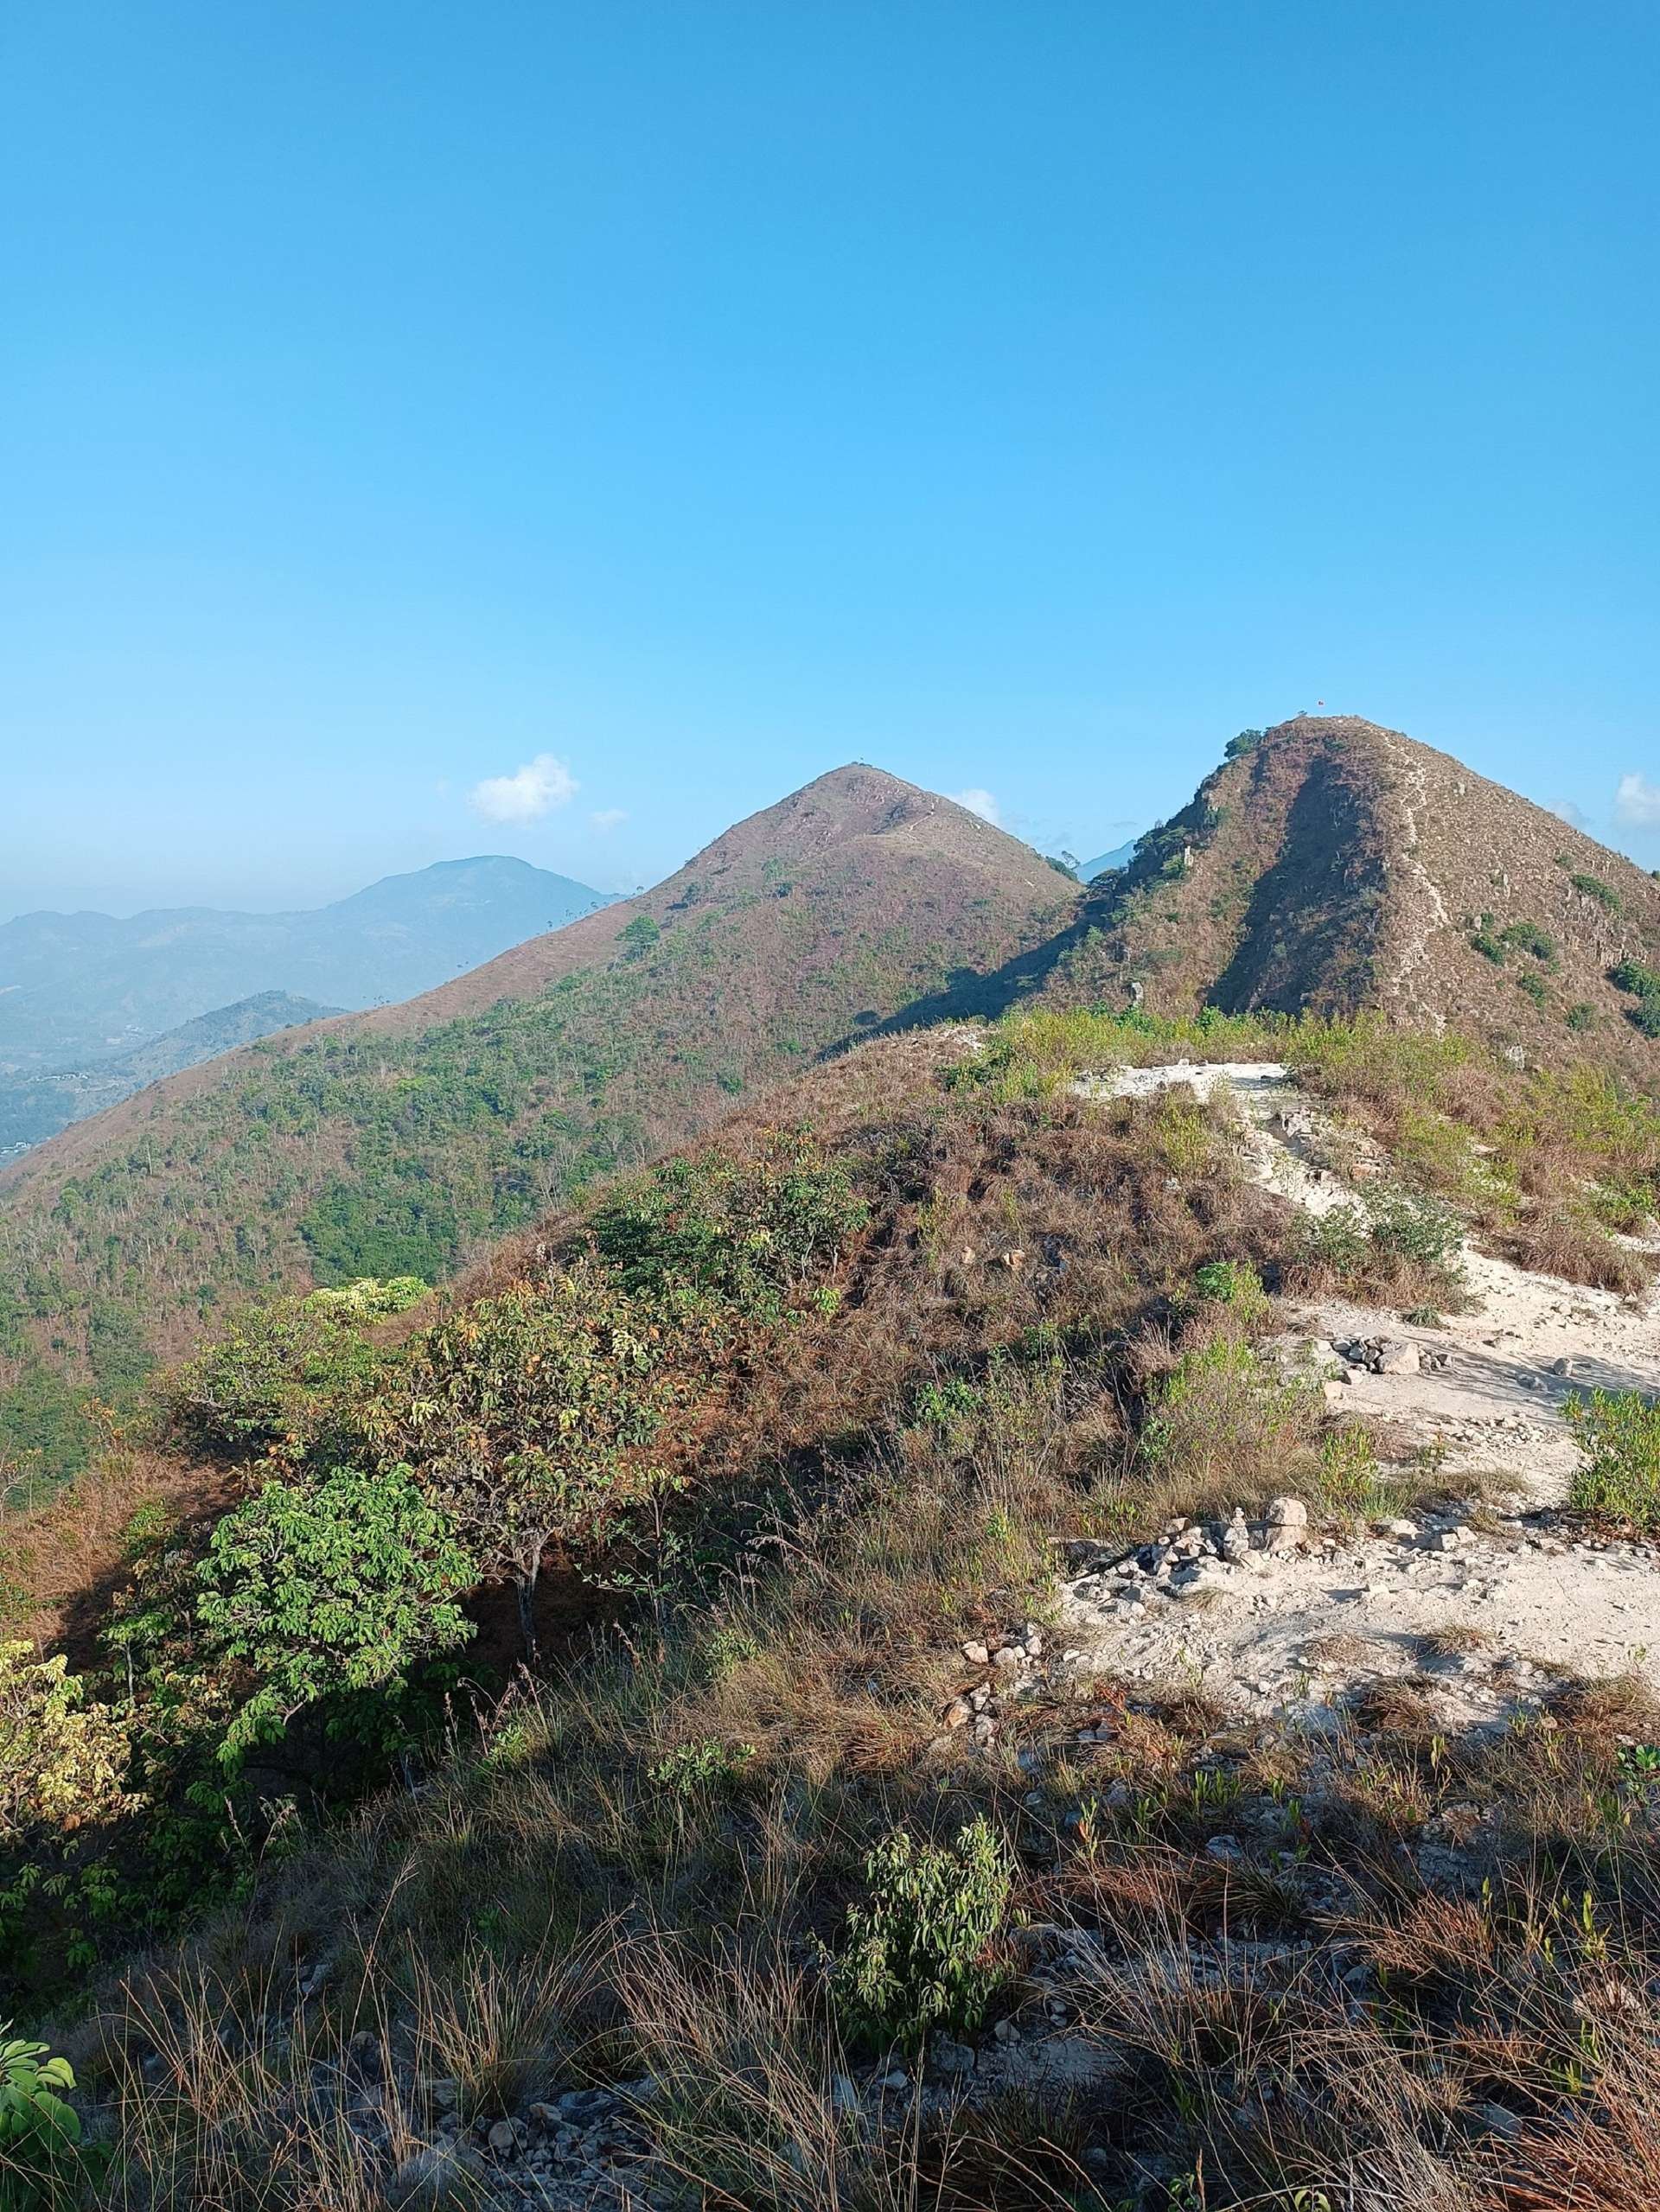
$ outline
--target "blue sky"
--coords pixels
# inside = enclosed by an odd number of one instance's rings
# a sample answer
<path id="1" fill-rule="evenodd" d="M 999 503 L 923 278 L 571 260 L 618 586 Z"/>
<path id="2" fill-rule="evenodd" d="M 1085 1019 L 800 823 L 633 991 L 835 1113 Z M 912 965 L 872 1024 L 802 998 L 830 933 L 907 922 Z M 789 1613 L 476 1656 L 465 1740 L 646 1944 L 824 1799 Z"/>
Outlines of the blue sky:
<path id="1" fill-rule="evenodd" d="M 656 878 L 729 821 L 851 756 L 949 792 L 983 791 L 1018 834 L 1091 855 L 1181 802 L 1233 730 L 1325 702 L 1409 730 L 1660 864 L 1660 468 L 1657 468 L 1660 13 L 1649 0 L 821 0 L 405 1 L 54 2 L 6 12 L 0 65 L 0 914 L 41 904 L 308 903 L 437 857 L 508 850 L 610 889 Z"/>

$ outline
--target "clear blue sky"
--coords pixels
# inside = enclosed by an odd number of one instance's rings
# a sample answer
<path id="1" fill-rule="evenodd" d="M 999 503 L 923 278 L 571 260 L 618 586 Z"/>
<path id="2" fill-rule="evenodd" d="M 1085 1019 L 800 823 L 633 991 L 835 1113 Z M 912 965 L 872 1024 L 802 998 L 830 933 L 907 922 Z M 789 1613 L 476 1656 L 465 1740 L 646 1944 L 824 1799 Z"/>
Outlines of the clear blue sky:
<path id="1" fill-rule="evenodd" d="M 584 0 L 57 1 L 5 11 L 0 59 L 0 913 L 40 904 L 307 903 L 437 857 L 505 849 L 612 889 L 656 877 L 730 820 L 850 756 L 950 792 L 984 791 L 1019 834 L 1093 854 L 1179 803 L 1233 730 L 1325 701 L 1409 730 L 1660 864 L 1659 8 L 1643 0 Z"/>

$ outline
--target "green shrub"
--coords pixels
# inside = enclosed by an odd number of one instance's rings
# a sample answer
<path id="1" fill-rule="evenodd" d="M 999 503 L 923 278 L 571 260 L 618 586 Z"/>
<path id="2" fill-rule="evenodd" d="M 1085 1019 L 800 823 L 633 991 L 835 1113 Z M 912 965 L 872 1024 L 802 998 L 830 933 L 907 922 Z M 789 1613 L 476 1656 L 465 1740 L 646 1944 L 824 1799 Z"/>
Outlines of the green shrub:
<path id="1" fill-rule="evenodd" d="M 1596 1010 L 1591 1003 L 1580 1001 L 1574 1004 L 1567 1009 L 1564 1017 L 1567 1027 L 1572 1031 L 1582 1034 L 1589 1031 L 1596 1026 Z"/>
<path id="2" fill-rule="evenodd" d="M 1569 878 L 1574 889 L 1597 901 L 1611 912 L 1618 913 L 1622 906 L 1621 896 L 1614 888 L 1595 875 L 1583 872 L 1574 872 Z"/>
<path id="3" fill-rule="evenodd" d="M 130 1747 L 124 1724 L 107 1705 L 86 1703 L 85 1687 L 61 1654 L 41 1660 L 27 1642 L 0 1642 L 0 1842 L 14 1839 L 36 1826 L 63 1830 L 108 1817 L 122 1808 Z"/>
<path id="4" fill-rule="evenodd" d="M 707 1737 L 680 1746 L 647 1769 L 648 1780 L 678 1795 L 688 1797 L 725 1788 L 736 1780 L 756 1754 L 755 1746 L 746 1743 L 730 1746 L 717 1737 Z"/>
<path id="5" fill-rule="evenodd" d="M 1365 1210 L 1369 1238 L 1375 1247 L 1431 1273 L 1445 1273 L 1456 1267 L 1462 1246 L 1463 1226 L 1454 1211 L 1429 1196 L 1390 1186 L 1369 1198 Z"/>
<path id="6" fill-rule="evenodd" d="M 1194 1273 L 1195 1288 L 1204 1300 L 1230 1309 L 1246 1326 L 1256 1322 L 1267 1311 L 1269 1302 L 1260 1275 L 1248 1262 L 1224 1259 L 1202 1265 Z"/>
<path id="7" fill-rule="evenodd" d="M 456 1598 L 478 1578 L 446 1517 L 420 1494 L 405 1466 L 374 1472 L 340 1468 L 310 1488 L 271 1481 L 217 1523 L 200 1568 L 197 1616 L 222 1659 L 243 1679 L 243 1693 L 221 1747 L 222 1761 L 234 1766 L 258 1741 L 278 1739 L 298 1712 L 348 1692 L 380 1690 L 402 1682 L 418 1659 L 458 1647 L 471 1632 Z"/>
<path id="8" fill-rule="evenodd" d="M 1562 1410 L 1587 1463 L 1574 1476 L 1569 1502 L 1578 1509 L 1628 1522 L 1648 1533 L 1660 1528 L 1660 1404 L 1637 1392 L 1595 1392 L 1570 1396 Z"/>
<path id="9" fill-rule="evenodd" d="M 1555 966 L 1558 950 L 1552 937 L 1536 923 L 1530 921 L 1519 920 L 1506 926 L 1499 934 L 1501 941 L 1505 947 L 1530 954 L 1541 963 Z"/>
<path id="10" fill-rule="evenodd" d="M 73 2072 L 65 2057 L 52 2055 L 47 2043 L 4 2037 L 7 2023 L 0 2023 L 0 2212 L 67 2212 L 82 2202 L 84 2187 L 103 2167 L 102 2154 L 82 2144 L 82 2123 L 64 2094 L 75 2087 Z"/>
<path id="11" fill-rule="evenodd" d="M 1635 995 L 1638 1003 L 1635 1009 L 1630 1010 L 1629 1017 L 1644 1036 L 1660 1039 L 1660 971 L 1629 958 L 1610 971 L 1610 979 L 1618 990 Z"/>
<path id="12" fill-rule="evenodd" d="M 1012 1878 L 1006 1852 L 983 1816 L 961 1830 L 952 1847 L 917 1842 L 907 1831 L 895 1830 L 873 1848 L 864 1863 L 869 1902 L 850 1908 L 843 1947 L 827 1964 L 837 2013 L 849 2037 L 865 2047 L 919 2049 L 934 2029 L 978 2029 L 1005 1975 L 987 1954 L 1006 1914 Z"/>
<path id="13" fill-rule="evenodd" d="M 361 1310 L 339 1293 L 285 1297 L 241 1311 L 226 1335 L 162 1380 L 156 1392 L 161 1417 L 172 1437 L 188 1449 L 239 1462 L 273 1457 L 292 1462 L 351 1458 L 359 1442 L 358 1412 L 382 1367 L 384 1355 L 363 1339 L 354 1324 Z"/>
<path id="14" fill-rule="evenodd" d="M 1224 757 L 1229 760 L 1239 758 L 1254 750 L 1261 742 L 1266 733 L 1262 729 L 1248 728 L 1240 731 L 1225 744 Z"/>
<path id="15" fill-rule="evenodd" d="M 914 1404 L 914 1418 L 921 1425 L 947 1433 L 977 1413 L 984 1402 L 984 1393 L 979 1386 L 961 1377 L 950 1377 L 940 1381 L 929 1380 L 918 1388 Z"/>
<path id="16" fill-rule="evenodd" d="M 619 1270 L 629 1291 L 658 1292 L 677 1279 L 757 1314 L 776 1312 L 789 1292 L 814 1272 L 832 1265 L 846 1242 L 869 1214 L 844 1165 L 829 1161 L 808 1131 L 770 1131 L 750 1156 L 739 1158 L 720 1150 L 667 1161 L 599 1211 L 591 1223 L 596 1249 Z"/>
<path id="17" fill-rule="evenodd" d="M 1472 947 L 1497 966 L 1504 966 L 1509 949 L 1497 927 L 1497 918 L 1490 912 L 1484 912 L 1478 918 L 1478 924 L 1470 939 Z"/>
<path id="18" fill-rule="evenodd" d="M 1515 978 L 1517 987 L 1542 1011 L 1548 1002 L 1547 987 L 1540 977 L 1532 973 L 1524 973 Z"/>

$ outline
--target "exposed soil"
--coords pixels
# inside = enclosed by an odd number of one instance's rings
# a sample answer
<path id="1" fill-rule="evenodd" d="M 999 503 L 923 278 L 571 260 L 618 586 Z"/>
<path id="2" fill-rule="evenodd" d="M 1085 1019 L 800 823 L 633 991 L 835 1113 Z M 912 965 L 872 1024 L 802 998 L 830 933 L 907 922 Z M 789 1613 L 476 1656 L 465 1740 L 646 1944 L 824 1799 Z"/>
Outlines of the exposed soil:
<path id="1" fill-rule="evenodd" d="M 1446 1726 L 1491 1720 L 1539 1705 L 1555 1671 L 1606 1676 L 1635 1671 L 1660 1688 L 1660 1572 L 1653 1547 L 1589 1540 L 1561 1512 L 1578 1453 L 1560 1409 L 1569 1391 L 1589 1386 L 1660 1393 L 1660 1294 L 1638 1304 L 1528 1271 L 1465 1245 L 1471 1308 L 1430 1329 L 1341 1300 L 1287 1304 L 1278 1348 L 1287 1364 L 1321 1374 L 1331 1406 L 1388 1431 L 1399 1451 L 1433 1446 L 1455 1495 L 1460 1474 L 1507 1500 L 1504 1509 L 1449 1510 L 1354 1538 L 1314 1531 L 1309 1548 L 1213 1560 L 1199 1584 L 1180 1594 L 1134 1566 L 1096 1559 L 1065 1585 L 1061 1620 L 1075 1669 L 1194 1683 L 1248 1711 L 1320 1714 L 1366 1683 L 1423 1673 L 1430 1706 Z M 1313 1213 L 1355 1202 L 1356 1190 L 1320 1163 L 1330 1132 L 1278 1063 L 1182 1064 L 1085 1080 L 1086 1093 L 1142 1095 L 1180 1083 L 1207 1097 L 1224 1087 L 1240 1107 L 1242 1145 L 1253 1178 Z M 1408 1348 L 1399 1372 L 1379 1373 L 1340 1352 L 1361 1341 Z"/>

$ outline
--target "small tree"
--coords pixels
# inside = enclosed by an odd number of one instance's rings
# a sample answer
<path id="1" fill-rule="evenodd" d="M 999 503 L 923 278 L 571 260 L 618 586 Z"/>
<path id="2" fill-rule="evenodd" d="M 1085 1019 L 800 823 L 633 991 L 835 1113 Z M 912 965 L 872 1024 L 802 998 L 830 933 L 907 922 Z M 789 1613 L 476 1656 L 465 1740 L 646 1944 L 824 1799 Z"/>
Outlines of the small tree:
<path id="1" fill-rule="evenodd" d="M 456 1599 L 477 1577 L 447 1517 L 419 1492 L 405 1466 L 376 1474 L 342 1468 L 310 1488 L 273 1480 L 219 1522 L 195 1575 L 201 1586 L 196 1614 L 224 1661 L 246 1671 L 250 1685 L 225 1735 L 220 1758 L 233 1766 L 258 1740 L 275 1738 L 299 1712 L 339 1692 L 379 1689 L 402 1679 L 419 1657 L 459 1646 L 470 1630 Z"/>
<path id="2" fill-rule="evenodd" d="M 29 1645 L 18 1641 L 0 1643 L 0 1842 L 39 1825 L 66 1830 L 119 1812 L 127 1801 L 123 1792 L 131 1747 L 119 1718 L 103 1705 L 86 1702 L 84 1685 L 69 1673 L 63 1655 L 39 1660 Z"/>
<path id="3" fill-rule="evenodd" d="M 920 2048 L 937 2027 L 978 2028 L 1004 1976 L 990 1953 L 1006 1912 L 1012 1881 L 1008 1855 L 983 1816 L 960 1830 L 953 1848 L 918 1841 L 904 1830 L 892 1831 L 872 1848 L 864 1863 L 869 1902 L 850 1908 L 842 1951 L 827 1960 L 836 2010 L 850 2036 L 865 2045 Z"/>
<path id="4" fill-rule="evenodd" d="M 327 1298 L 289 1297 L 235 1315 L 225 1335 L 163 1379 L 156 1393 L 163 1418 L 174 1435 L 197 1450 L 240 1462 L 275 1456 L 297 1463 L 309 1456 L 347 1457 L 354 1448 L 356 1412 L 383 1361 L 380 1351 L 366 1342 L 353 1323 L 367 1316 L 364 1308 L 331 1294 Z"/>
<path id="5" fill-rule="evenodd" d="M 671 1401 L 673 1383 L 665 1362 L 664 1329 L 653 1310 L 631 1296 L 612 1271 L 584 1259 L 537 1283 L 526 1282 L 476 1302 L 437 1325 L 417 1344 L 396 1400 L 382 1410 L 382 1439 L 397 1457 L 409 1462 L 424 1492 L 447 1512 L 485 1575 L 509 1577 L 516 1586 L 526 1651 L 534 1651 L 534 1594 L 543 1556 L 555 1541 L 580 1554 L 595 1555 L 615 1537 L 628 1512 L 659 1488 L 662 1474 L 644 1457 Z"/>

